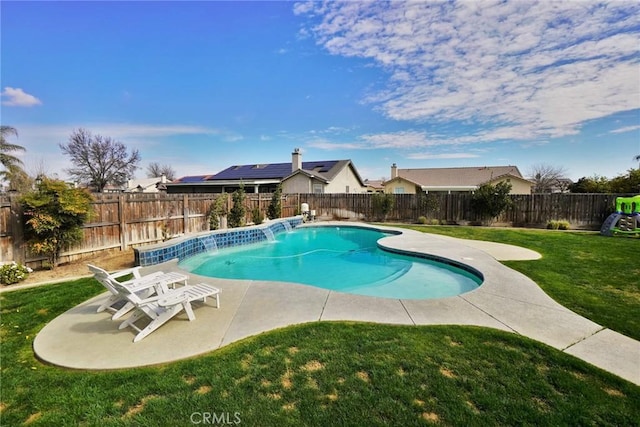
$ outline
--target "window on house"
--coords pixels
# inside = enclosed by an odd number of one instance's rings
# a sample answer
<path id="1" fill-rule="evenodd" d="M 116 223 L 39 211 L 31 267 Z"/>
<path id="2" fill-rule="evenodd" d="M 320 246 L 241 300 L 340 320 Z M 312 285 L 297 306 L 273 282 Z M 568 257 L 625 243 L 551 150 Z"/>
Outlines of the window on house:
<path id="1" fill-rule="evenodd" d="M 321 184 L 313 184 L 313 193 L 316 194 L 322 194 L 323 192 L 323 185 Z"/>
<path id="2" fill-rule="evenodd" d="M 405 192 L 405 191 L 404 187 L 394 187 L 393 191 L 395 195 L 396 194 L 404 194 Z"/>
<path id="3" fill-rule="evenodd" d="M 345 192 L 348 193 L 350 192 L 350 188 L 348 184 L 345 189 Z"/>

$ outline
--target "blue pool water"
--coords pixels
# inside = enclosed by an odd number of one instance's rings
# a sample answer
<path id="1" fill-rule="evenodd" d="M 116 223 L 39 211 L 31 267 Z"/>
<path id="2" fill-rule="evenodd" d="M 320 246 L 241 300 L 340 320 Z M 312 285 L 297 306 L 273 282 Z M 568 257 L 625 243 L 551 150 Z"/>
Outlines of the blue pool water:
<path id="1" fill-rule="evenodd" d="M 195 274 L 211 277 L 220 278 L 277 281 L 300 283 L 337 291 L 363 295 L 392 298 L 415 299 L 440 298 L 457 295 L 477 288 L 483 282 L 477 275 L 460 268 L 436 261 L 388 252 L 377 247 L 377 240 L 390 235 L 375 230 L 353 227 L 304 227 L 290 232 L 277 234 L 274 241 L 258 243 L 199 254 L 182 261 L 180 267 Z"/>

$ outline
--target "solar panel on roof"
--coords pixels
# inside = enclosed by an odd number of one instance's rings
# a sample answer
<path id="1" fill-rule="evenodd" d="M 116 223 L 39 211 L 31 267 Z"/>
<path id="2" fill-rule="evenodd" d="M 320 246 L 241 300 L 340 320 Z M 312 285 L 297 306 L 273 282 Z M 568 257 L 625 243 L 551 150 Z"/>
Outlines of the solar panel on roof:
<path id="1" fill-rule="evenodd" d="M 250 179 L 282 178 L 291 173 L 291 163 L 279 163 L 277 164 L 263 164 L 258 167 L 254 164 L 231 167 L 222 171 L 215 176 L 213 180 L 227 180 Z"/>
<path id="2" fill-rule="evenodd" d="M 209 175 L 200 175 L 196 176 L 187 176 L 180 178 L 177 182 L 189 183 L 200 182 L 204 181 Z"/>
<path id="3" fill-rule="evenodd" d="M 215 180 L 229 180 L 252 179 L 281 179 L 291 174 L 292 170 L 292 163 L 276 163 L 274 164 L 263 164 L 235 165 L 220 172 L 210 179 Z M 302 162 L 302 168 L 306 170 L 312 170 L 317 167 L 321 167 L 318 173 L 325 173 L 332 169 L 338 161 L 312 161 L 312 162 Z"/>

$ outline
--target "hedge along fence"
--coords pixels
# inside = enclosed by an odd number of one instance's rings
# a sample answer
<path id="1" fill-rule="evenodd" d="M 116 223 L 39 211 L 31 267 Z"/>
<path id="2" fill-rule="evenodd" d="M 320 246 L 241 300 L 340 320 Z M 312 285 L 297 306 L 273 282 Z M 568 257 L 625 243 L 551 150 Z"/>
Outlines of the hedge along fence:
<path id="1" fill-rule="evenodd" d="M 201 232 L 209 229 L 209 212 L 216 197 L 227 197 L 226 205 L 231 208 L 231 194 L 153 194 L 133 193 L 128 194 L 94 194 L 94 216 L 84 227 L 84 238 L 82 243 L 61 254 L 60 261 L 65 262 L 80 259 L 85 255 L 110 250 L 125 250 L 142 245 L 156 243 L 177 235 Z M 615 207 L 616 194 L 536 194 L 510 196 L 514 205 L 495 220 L 494 224 L 535 227 L 545 227 L 549 220 L 568 220 L 572 228 L 598 229 Z M 471 194 L 436 194 L 420 195 L 400 194 L 390 196 L 394 198 L 393 208 L 387 216 L 387 221 L 414 222 L 421 216 L 444 223 L 453 224 L 468 224 L 480 220 L 471 209 Z M 372 194 L 282 194 L 282 217 L 289 217 L 300 213 L 300 203 L 308 203 L 319 219 L 371 220 L 375 217 L 372 207 Z M 0 196 L 0 261 L 17 261 L 38 268 L 43 258 L 34 256 L 26 250 L 21 220 L 22 214 L 18 195 Z M 245 201 L 246 223 L 251 222 L 251 212 L 256 206 L 265 214 L 271 201 L 272 194 L 257 194 L 247 193 Z"/>

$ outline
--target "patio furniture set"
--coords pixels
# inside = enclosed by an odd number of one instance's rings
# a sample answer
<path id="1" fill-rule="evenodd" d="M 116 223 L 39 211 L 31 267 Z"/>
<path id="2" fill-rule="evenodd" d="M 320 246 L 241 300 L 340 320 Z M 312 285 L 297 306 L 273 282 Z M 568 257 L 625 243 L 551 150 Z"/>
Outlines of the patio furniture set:
<path id="1" fill-rule="evenodd" d="M 196 320 L 191 303 L 195 301 L 201 301 L 206 302 L 207 297 L 216 297 L 216 308 L 220 308 L 220 289 L 205 283 L 201 283 L 194 285 L 187 284 L 188 276 L 177 272 L 156 272 L 145 275 L 140 275 L 140 267 L 122 270 L 111 274 L 99 267 L 88 265 L 89 270 L 94 274 L 94 278 L 111 293 L 98 308 L 97 312 L 109 311 L 113 313 L 111 320 L 118 320 L 133 310 L 132 314 L 119 325 L 119 329 L 132 328 L 138 332 L 132 341 L 138 342 L 180 313 L 184 311 L 190 321 Z M 129 275 L 133 276 L 127 280 L 121 280 Z"/>

